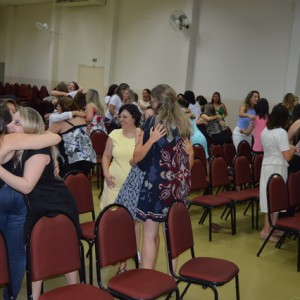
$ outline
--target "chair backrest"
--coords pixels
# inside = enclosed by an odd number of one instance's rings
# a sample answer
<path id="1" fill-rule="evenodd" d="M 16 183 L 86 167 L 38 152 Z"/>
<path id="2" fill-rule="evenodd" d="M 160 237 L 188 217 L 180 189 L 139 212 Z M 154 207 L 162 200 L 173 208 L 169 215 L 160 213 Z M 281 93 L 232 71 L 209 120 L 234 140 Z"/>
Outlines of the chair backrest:
<path id="1" fill-rule="evenodd" d="M 99 215 L 96 221 L 95 230 L 96 265 L 98 270 L 97 277 L 99 274 L 99 268 L 117 264 L 118 263 L 126 261 L 128 259 L 135 258 L 136 266 L 138 265 L 137 256 L 137 251 L 135 229 L 135 223 L 129 211 L 123 206 L 119 204 L 111 204 L 104 208 Z"/>
<path id="2" fill-rule="evenodd" d="M 246 157 L 250 164 L 252 161 L 252 151 L 251 147 L 247 141 L 243 140 L 238 144 L 237 153 L 237 155 L 242 155 Z"/>
<path id="3" fill-rule="evenodd" d="M 90 137 L 92 144 L 94 151 L 95 149 L 96 154 L 103 154 L 104 152 L 105 147 L 108 136 L 106 133 L 101 130 L 95 130 L 91 133 Z"/>
<path id="4" fill-rule="evenodd" d="M 12 296 L 12 291 L 10 275 L 8 257 L 8 252 L 5 238 L 1 230 L 0 231 L 0 277 L 0 285 L 3 286 L 3 285 L 7 287 L 9 296 Z"/>
<path id="5" fill-rule="evenodd" d="M 194 144 L 193 146 L 194 154 L 194 158 L 196 159 L 200 159 L 205 166 L 206 166 L 206 155 L 205 150 L 203 146 L 199 144 Z"/>
<path id="6" fill-rule="evenodd" d="M 290 207 L 294 208 L 300 205 L 299 189 L 300 181 L 300 172 L 293 172 L 289 174 L 288 181 L 288 185 L 289 203 Z"/>
<path id="7" fill-rule="evenodd" d="M 252 166 L 252 172 L 253 182 L 254 184 L 258 184 L 260 180 L 261 169 L 262 165 L 263 157 L 263 153 L 255 153 L 253 157 Z"/>
<path id="8" fill-rule="evenodd" d="M 43 99 L 48 96 L 49 96 L 49 93 L 46 86 L 44 85 L 43 84 L 40 88 L 39 92 L 39 96 L 42 100 Z"/>
<path id="9" fill-rule="evenodd" d="M 196 158 L 195 157 L 193 166 L 191 170 L 191 192 L 199 190 L 206 189 L 207 185 L 206 178 L 206 169 L 203 165 L 202 161 L 198 158 Z"/>
<path id="10" fill-rule="evenodd" d="M 234 144 L 224 144 L 223 147 L 224 156 L 225 160 L 226 161 L 228 166 L 232 167 L 233 165 L 234 158 L 236 155 L 236 150 Z"/>
<path id="11" fill-rule="evenodd" d="M 248 159 L 245 156 L 241 155 L 237 155 L 234 160 L 234 181 L 236 186 L 238 186 L 242 187 L 247 184 L 251 184 L 252 182 L 252 178 L 251 167 L 250 167 Z"/>
<path id="12" fill-rule="evenodd" d="M 194 245 L 193 236 L 192 226 L 190 216 L 188 210 L 185 205 L 181 202 L 175 202 L 169 209 L 165 226 L 166 237 L 167 241 L 168 253 L 172 259 L 177 257 L 188 249 L 192 249 Z"/>
<path id="13" fill-rule="evenodd" d="M 76 202 L 79 214 L 81 214 L 91 212 L 94 220 L 95 218 L 93 198 L 92 188 L 91 183 L 86 175 L 81 172 L 72 171 L 68 173 L 67 173 L 64 179 L 64 183 L 68 188 Z"/>
<path id="14" fill-rule="evenodd" d="M 223 156 L 224 158 L 224 153 L 222 145 L 211 144 L 209 150 L 210 148 L 209 153 L 210 151 L 210 157 L 217 156 Z"/>
<path id="15" fill-rule="evenodd" d="M 213 188 L 215 187 L 226 186 L 230 184 L 230 181 L 228 177 L 228 171 L 227 164 L 225 160 L 222 156 L 216 156 L 212 158 L 210 162 L 210 174 L 209 172 L 211 187 Z"/>
<path id="16" fill-rule="evenodd" d="M 286 184 L 283 178 L 280 174 L 274 173 L 269 178 L 267 185 L 267 193 L 268 211 L 269 215 L 275 212 L 279 212 L 284 210 L 288 210 L 289 207 L 288 192 Z"/>
<path id="17" fill-rule="evenodd" d="M 81 255 L 81 245 L 76 228 L 72 221 L 66 216 L 66 215 L 60 214 L 54 217 L 50 217 L 44 216 L 37 221 L 27 239 L 26 247 L 27 252 L 28 276 L 27 280 L 32 281 L 42 280 L 50 277 L 68 273 L 77 270 L 82 270 L 81 266 L 83 262 Z"/>

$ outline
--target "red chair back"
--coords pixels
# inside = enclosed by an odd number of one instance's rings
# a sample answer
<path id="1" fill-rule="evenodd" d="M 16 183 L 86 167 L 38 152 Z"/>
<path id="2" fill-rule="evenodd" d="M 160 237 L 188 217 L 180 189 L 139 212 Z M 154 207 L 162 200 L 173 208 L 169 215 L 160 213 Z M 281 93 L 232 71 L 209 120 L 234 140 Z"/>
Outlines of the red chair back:
<path id="1" fill-rule="evenodd" d="M 226 186 L 230 184 L 230 181 L 228 177 L 228 171 L 227 164 L 225 160 L 222 156 L 216 156 L 211 159 L 210 166 L 210 179 L 211 187 L 213 188 L 215 187 Z"/>
<path id="2" fill-rule="evenodd" d="M 193 234 L 191 221 L 190 216 L 188 210 L 185 205 L 181 202 L 175 202 L 169 209 L 167 217 L 166 225 L 165 225 L 168 230 L 166 230 L 167 236 L 167 240 L 169 244 L 170 253 L 172 258 L 175 258 L 187 250 L 193 248 L 194 244 L 193 239 Z M 177 221 L 180 220 L 180 222 Z"/>
<path id="3" fill-rule="evenodd" d="M 289 206 L 288 195 L 288 190 L 285 182 L 283 178 L 280 174 L 272 174 L 269 179 L 267 185 L 267 193 L 268 209 L 269 215 L 273 213 L 288 210 Z"/>
<path id="4" fill-rule="evenodd" d="M 101 130 L 96 130 L 92 132 L 90 136 L 93 148 L 95 151 L 97 155 L 102 155 L 104 152 L 105 147 L 108 136 L 106 133 Z"/>
<path id="5" fill-rule="evenodd" d="M 223 147 L 224 157 L 226 162 L 228 166 L 233 167 L 233 162 L 236 155 L 236 150 L 234 144 L 224 144 Z"/>
<path id="6" fill-rule="evenodd" d="M 299 187 L 300 183 L 300 173 L 298 172 L 293 172 L 289 174 L 288 181 L 288 187 L 289 199 L 289 203 L 290 207 L 294 208 L 300 205 Z"/>
<path id="7" fill-rule="evenodd" d="M 249 163 L 248 159 L 244 156 L 241 156 L 239 155 L 235 157 L 234 162 L 234 177 L 235 185 L 238 186 L 242 186 L 246 184 L 252 183 L 251 169 Z"/>
<path id="8" fill-rule="evenodd" d="M 61 214 L 54 217 L 41 217 L 34 226 L 27 240 L 27 252 L 30 276 L 32 281 L 42 280 L 52 276 L 56 276 L 60 274 L 64 274 L 81 269 L 81 265 L 79 241 L 78 234 L 74 224 L 67 216 Z"/>
<path id="9" fill-rule="evenodd" d="M 252 151 L 251 146 L 247 143 L 249 142 L 247 142 L 243 140 L 243 141 L 240 142 L 237 149 L 237 155 L 242 155 L 246 157 L 248 160 L 250 164 L 252 161 Z"/>
<path id="10" fill-rule="evenodd" d="M 210 149 L 210 157 L 217 156 L 223 156 L 224 158 L 224 153 L 222 145 L 211 144 Z"/>
<path id="11" fill-rule="evenodd" d="M 0 270 L 1 268 L 0 277 L 0 285 L 6 285 L 10 284 L 10 275 L 8 261 L 8 255 L 6 243 L 5 238 L 1 230 L 0 232 Z"/>
<path id="12" fill-rule="evenodd" d="M 95 230 L 96 256 L 97 262 L 97 267 L 104 267 L 116 264 L 136 257 L 137 253 L 135 230 L 135 224 L 131 215 L 127 209 L 121 205 L 113 204 L 104 208 L 101 212 L 96 221 Z"/>
<path id="13" fill-rule="evenodd" d="M 263 158 L 263 153 L 255 153 L 253 159 L 252 165 L 252 169 L 253 183 L 255 184 L 259 184 L 260 179 L 261 169 Z"/>
<path id="14" fill-rule="evenodd" d="M 206 176 L 206 169 L 203 165 L 202 161 L 200 159 L 196 158 L 195 158 L 193 166 L 191 172 L 191 192 L 194 191 L 205 189 L 207 187 Z"/>
<path id="15" fill-rule="evenodd" d="M 72 171 L 65 175 L 65 177 L 64 182 L 70 191 L 74 198 L 76 202 L 79 214 L 90 212 L 94 215 L 94 207 L 92 189 L 91 183 L 86 175 L 80 172 L 76 172 Z"/>

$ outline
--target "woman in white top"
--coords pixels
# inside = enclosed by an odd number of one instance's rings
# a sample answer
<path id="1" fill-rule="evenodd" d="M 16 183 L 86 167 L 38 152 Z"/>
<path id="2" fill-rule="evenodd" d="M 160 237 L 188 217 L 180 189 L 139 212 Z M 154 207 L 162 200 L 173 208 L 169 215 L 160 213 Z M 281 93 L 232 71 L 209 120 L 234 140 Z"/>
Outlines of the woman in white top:
<path id="1" fill-rule="evenodd" d="M 117 84 L 113 84 L 111 85 L 110 85 L 107 93 L 104 99 L 106 106 L 107 107 L 109 103 L 111 98 L 114 94 L 116 90 L 118 87 L 118 85 Z"/>
<path id="2" fill-rule="evenodd" d="M 195 99 L 195 97 L 194 92 L 186 90 L 184 94 L 184 99 L 188 101 L 189 105 L 189 107 L 188 107 L 191 111 L 193 115 L 194 115 L 196 120 L 200 117 L 201 112 L 201 108 L 199 104 Z"/>
<path id="3" fill-rule="evenodd" d="M 113 118 L 115 116 L 118 114 L 120 108 L 123 104 L 123 95 L 122 97 L 123 92 L 129 88 L 129 85 L 125 83 L 121 83 L 116 90 L 114 95 L 112 96 L 108 105 L 108 107 L 105 114 L 105 123 L 109 123 Z"/>
<path id="4" fill-rule="evenodd" d="M 260 183 L 260 208 L 261 212 L 265 213 L 264 226 L 260 233 L 261 239 L 266 239 L 272 229 L 268 221 L 267 192 L 267 183 L 270 176 L 275 173 L 280 174 L 287 181 L 288 169 L 288 161 L 290 161 L 293 156 L 296 147 L 289 145 L 288 135 L 285 129 L 287 127 L 289 119 L 289 110 L 283 105 L 278 103 L 273 109 L 268 119 L 266 128 L 261 132 L 261 140 L 264 152 L 264 156 L 262 164 Z M 275 224 L 279 214 L 273 214 L 272 219 L 273 224 Z M 270 241 L 277 242 L 279 237 L 275 236 L 271 236 Z"/>

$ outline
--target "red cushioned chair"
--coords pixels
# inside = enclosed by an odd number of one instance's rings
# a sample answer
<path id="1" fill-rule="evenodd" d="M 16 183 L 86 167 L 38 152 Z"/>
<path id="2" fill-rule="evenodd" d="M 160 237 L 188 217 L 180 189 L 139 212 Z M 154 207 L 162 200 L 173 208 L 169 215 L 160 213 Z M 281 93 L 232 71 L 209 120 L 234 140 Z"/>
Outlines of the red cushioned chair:
<path id="1" fill-rule="evenodd" d="M 9 299 L 14 300 L 13 296 L 11 280 L 10 276 L 9 263 L 8 256 L 8 252 L 5 238 L 1 230 L 0 231 L 0 279 L 0 284 L 1 286 L 5 286 L 7 289 Z"/>
<path id="2" fill-rule="evenodd" d="M 104 131 L 100 130 L 94 130 L 90 135 L 91 140 L 94 151 L 95 150 L 97 157 L 96 156 L 97 161 L 96 165 L 97 185 L 98 189 L 100 186 L 99 184 L 100 180 L 100 176 L 101 174 L 101 188 L 100 193 L 98 199 L 101 195 L 103 191 L 103 186 L 104 180 L 102 172 L 102 158 L 108 136 Z"/>
<path id="3" fill-rule="evenodd" d="M 287 235 L 291 234 L 295 235 L 298 239 L 297 262 L 297 271 L 300 272 L 300 224 L 299 217 L 293 216 L 286 216 L 279 218 L 275 224 L 272 223 L 272 214 L 281 212 L 282 211 L 287 211 L 289 208 L 289 195 L 287 187 L 285 182 L 281 175 L 276 173 L 271 175 L 268 181 L 267 188 L 268 219 L 270 225 L 272 229 L 259 250 L 256 256 L 260 256 L 261 253 L 275 230 L 282 231 Z M 278 249 L 283 242 L 279 240 L 279 243 L 275 244 Z"/>
<path id="4" fill-rule="evenodd" d="M 83 248 L 78 237 L 77 231 L 72 221 L 65 215 L 60 214 L 54 217 L 42 217 L 37 221 L 27 239 L 26 247 L 27 253 L 27 289 L 28 299 L 32 299 L 32 282 L 41 280 L 79 270 L 80 283 L 71 285 L 61 286 L 41 294 L 38 300 L 52 300 L 56 299 L 73 300 L 91 299 L 108 300 L 113 300 L 112 296 L 104 291 L 92 285 L 85 284 L 85 273 L 83 252 Z"/>
<path id="5" fill-rule="evenodd" d="M 81 239 L 88 243 L 88 250 L 87 255 L 89 258 L 89 272 L 90 284 L 93 284 L 93 254 L 94 238 L 95 216 L 94 204 L 93 199 L 92 188 L 91 183 L 86 175 L 81 172 L 71 171 L 65 175 L 64 180 L 65 185 L 67 186 L 74 198 L 76 202 L 79 214 L 81 215 L 86 214 L 90 214 L 92 220 L 84 222 L 80 224 L 82 232 Z"/>
<path id="6" fill-rule="evenodd" d="M 126 299 L 130 300 L 135 299 L 156 299 L 162 296 L 170 296 L 174 291 L 176 294 L 176 299 L 179 299 L 179 292 L 175 280 L 170 276 L 164 273 L 150 269 L 139 269 L 135 231 L 135 223 L 130 213 L 124 206 L 116 204 L 112 204 L 102 210 L 96 221 L 95 234 L 96 257 L 97 277 L 99 286 L 110 293 L 115 297 L 119 299 Z M 106 285 L 104 282 L 102 272 L 105 267 L 112 266 L 133 259 L 135 268 L 116 274 L 109 278 Z"/>
<path id="7" fill-rule="evenodd" d="M 187 209 L 182 202 L 176 202 L 169 208 L 167 219 L 165 226 L 165 230 L 167 245 L 169 268 L 172 275 L 177 281 L 177 285 L 181 282 L 188 283 L 181 296 L 182 299 L 191 284 L 196 284 L 206 288 L 210 288 L 214 293 L 214 299 L 218 300 L 218 292 L 217 287 L 226 284 L 235 278 L 236 299 L 239 300 L 239 269 L 237 265 L 227 260 L 210 257 L 195 257 L 192 226 L 190 217 Z M 190 250 L 190 258 L 183 263 L 177 272 L 173 268 L 172 260 L 179 257 L 183 253 Z M 229 298 L 233 300 L 233 295 Z"/>
<path id="8" fill-rule="evenodd" d="M 189 205 L 194 205 L 199 206 L 204 208 L 204 211 L 200 217 L 199 224 L 203 224 L 207 216 L 209 217 L 209 241 L 213 240 L 212 239 L 212 211 L 214 208 L 224 206 L 229 207 L 229 211 L 233 212 L 231 205 L 231 201 L 227 198 L 216 195 L 207 195 L 208 190 L 211 194 L 213 189 L 218 188 L 224 185 L 229 184 L 227 173 L 227 167 L 226 163 L 222 157 L 213 157 L 210 163 L 210 184 L 209 188 L 206 179 L 206 174 L 205 169 L 201 160 L 195 159 L 193 167 L 191 171 L 191 192 L 198 191 L 204 191 L 200 196 L 196 196 L 189 200 Z M 232 235 L 235 231 L 234 228 L 235 224 L 233 223 L 234 219 L 232 214 L 231 219 Z"/>

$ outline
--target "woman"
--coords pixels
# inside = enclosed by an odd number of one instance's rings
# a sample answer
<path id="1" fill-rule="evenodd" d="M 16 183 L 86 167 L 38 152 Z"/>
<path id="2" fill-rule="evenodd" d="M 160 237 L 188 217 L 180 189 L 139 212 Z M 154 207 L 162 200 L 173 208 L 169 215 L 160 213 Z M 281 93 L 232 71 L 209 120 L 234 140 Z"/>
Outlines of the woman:
<path id="1" fill-rule="evenodd" d="M 286 93 L 282 101 L 282 104 L 288 109 L 289 113 L 289 126 L 291 125 L 291 121 L 294 105 L 295 107 L 295 95 L 292 93 Z"/>
<path id="2" fill-rule="evenodd" d="M 254 152 L 263 152 L 263 149 L 261 141 L 261 133 L 266 126 L 269 114 L 269 105 L 267 99 L 263 98 L 261 98 L 257 103 L 255 108 L 256 116 L 254 120 L 255 121 L 250 122 L 249 128 L 245 130 L 241 130 L 241 133 L 248 135 L 249 135 L 253 132 L 253 146 L 252 148 Z"/>
<path id="3" fill-rule="evenodd" d="M 79 84 L 73 81 L 72 81 L 67 84 L 65 82 L 61 82 L 57 85 L 56 90 L 51 91 L 51 93 L 50 94 L 55 97 L 64 96 L 69 96 L 73 98 L 75 97 L 78 92 L 82 92 L 83 90 L 83 88 L 78 85 Z"/>
<path id="4" fill-rule="evenodd" d="M 151 91 L 147 88 L 143 90 L 142 95 L 142 99 L 138 101 L 138 104 L 141 109 L 143 112 L 148 108 L 149 108 L 151 104 L 150 105 L 151 97 Z"/>
<path id="5" fill-rule="evenodd" d="M 246 134 L 241 133 L 241 130 L 245 130 L 249 127 L 250 121 L 255 119 L 255 106 L 257 102 L 260 98 L 259 92 L 254 90 L 253 90 L 248 93 L 248 94 L 245 99 L 243 104 L 240 106 L 238 118 L 236 127 L 234 129 L 232 135 L 233 142 L 236 149 L 238 148 L 239 143 L 243 140 L 247 141 L 251 147 L 252 144 L 252 135 L 247 136 Z"/>
<path id="6" fill-rule="evenodd" d="M 228 115 L 227 110 L 227 109 L 224 103 L 221 102 L 221 97 L 219 92 L 214 92 L 214 94 L 212 96 L 211 103 L 213 104 L 217 114 L 224 120 L 227 115 Z"/>
<path id="7" fill-rule="evenodd" d="M 191 111 L 194 116 L 195 116 L 196 120 L 200 117 L 201 112 L 201 108 L 199 103 L 196 101 L 195 96 L 193 91 L 185 91 L 184 96 L 184 98 L 187 102 L 188 100 L 189 105 L 188 107 Z"/>
<path id="8" fill-rule="evenodd" d="M 79 170 L 88 175 L 91 169 L 96 162 L 96 155 L 86 128 L 87 127 L 85 119 L 78 117 L 73 117 L 71 119 L 54 123 L 49 127 L 49 131 L 60 134 L 63 140 L 59 143 L 59 148 L 61 156 L 59 159 L 60 167 L 60 176 L 62 177 L 71 170 Z M 69 111 L 79 110 L 72 97 L 59 97 L 57 105 L 57 109 L 59 113 Z"/>
<path id="9" fill-rule="evenodd" d="M 86 103 L 87 101 L 86 110 L 86 123 L 89 124 L 89 129 L 90 127 L 89 134 L 90 134 L 95 130 L 101 130 L 105 132 L 107 135 L 107 131 L 104 122 L 104 105 L 100 100 L 99 92 L 93 89 L 89 89 L 86 94 Z"/>
<path id="10" fill-rule="evenodd" d="M 25 235 L 31 230 L 35 222 L 42 216 L 55 213 L 67 213 L 77 225 L 79 231 L 79 223 L 76 205 L 71 195 L 65 186 L 62 181 L 56 180 L 54 176 L 54 162 L 51 158 L 51 152 L 50 148 L 45 148 L 40 150 L 26 150 L 15 158 L 14 171 L 18 176 L 14 175 L 0 165 L 0 179 L 6 182 L 12 188 L 26 195 L 26 200 L 27 212 L 25 226 Z M 15 113 L 13 120 L 8 126 L 11 132 L 24 133 L 34 133 L 38 134 L 38 138 L 42 140 L 44 129 L 44 124 L 42 119 L 38 112 L 31 108 L 27 107 L 20 107 L 19 111 Z M 34 294 L 34 300 L 37 299 L 40 293 L 41 282 L 36 282 L 33 284 Z M 70 283 L 77 283 L 77 276 L 76 272 L 72 272 L 67 276 Z M 10 155 L 15 151 L 11 151 L 7 153 Z M 13 149 L 18 149 L 16 145 Z"/>
<path id="11" fill-rule="evenodd" d="M 263 228 L 260 233 L 261 239 L 266 239 L 272 229 L 268 221 L 267 192 L 267 183 L 270 176 L 274 173 L 278 173 L 287 181 L 288 161 L 290 161 L 293 156 L 295 150 L 295 146 L 290 146 L 287 133 L 285 129 L 287 127 L 289 119 L 289 110 L 283 105 L 278 103 L 273 109 L 267 122 L 267 127 L 261 132 L 261 140 L 264 151 L 264 155 L 262 165 L 260 183 L 260 208 L 261 212 L 265 213 L 264 224 Z M 272 217 L 273 224 L 275 224 L 279 215 L 275 213 Z M 270 239 L 270 241 L 277 242 L 279 237 L 273 235 Z"/>
<path id="12" fill-rule="evenodd" d="M 197 120 L 197 124 L 205 124 L 206 126 L 206 133 L 209 138 L 210 138 L 212 143 L 216 145 L 222 145 L 226 143 L 231 143 L 232 141 L 229 133 L 227 129 L 228 129 L 225 125 L 223 120 L 216 112 L 215 107 L 211 104 L 207 104 L 204 111 L 201 115 L 199 119 Z"/>
<path id="13" fill-rule="evenodd" d="M 131 165 L 130 160 L 132 159 L 137 137 L 139 132 L 138 128 L 141 116 L 137 106 L 133 104 L 125 104 L 120 108 L 119 115 L 119 119 L 121 127 L 120 129 L 115 129 L 109 134 L 102 159 L 102 167 L 105 180 L 101 203 L 101 209 L 110 204 L 115 202 L 115 200 L 127 176 L 131 169 Z"/>
<path id="14" fill-rule="evenodd" d="M 8 251 L 10 272 L 12 284 L 13 299 L 17 299 L 18 294 L 20 290 L 25 270 L 26 258 L 24 242 L 24 225 L 26 214 L 26 206 L 22 195 L 14 189 L 6 185 L 4 181 L 0 179 L 0 228 L 4 234 L 6 240 Z M 15 169 L 12 158 L 14 154 L 14 150 L 31 149 L 37 149 L 57 144 L 60 140 L 59 136 L 55 134 L 49 133 L 39 135 L 33 134 L 31 135 L 22 133 L 8 134 L 7 126 L 12 120 L 11 112 L 5 107 L 0 107 L 0 162 L 5 169 L 13 171 Z M 4 299 L 8 300 L 8 295 L 6 287 L 4 290 Z"/>
<path id="15" fill-rule="evenodd" d="M 108 107 L 111 97 L 113 96 L 118 86 L 117 84 L 113 84 L 109 86 L 107 93 L 104 99 L 106 106 L 107 107 Z"/>
<path id="16" fill-rule="evenodd" d="M 142 252 L 142 268 L 146 268 L 151 269 L 155 268 L 156 250 L 156 238 L 158 234 L 159 224 L 165 221 L 168 208 L 174 201 L 178 200 L 186 202 L 190 189 L 190 171 L 193 161 L 193 152 L 191 143 L 187 140 L 191 132 L 191 127 L 188 119 L 178 104 L 175 91 L 169 85 L 161 84 L 152 89 L 151 93 L 152 97 L 152 101 L 157 103 L 158 115 L 148 118 L 145 124 L 145 131 L 141 133 L 133 155 L 133 163 L 137 164 L 145 174 L 138 201 L 137 208 L 137 217 L 144 222 L 144 228 Z"/>
<path id="17" fill-rule="evenodd" d="M 111 123 L 113 120 L 114 116 L 117 116 L 121 106 L 123 105 L 123 92 L 128 89 L 129 89 L 129 85 L 125 83 L 121 83 L 116 90 L 114 95 L 112 96 L 108 105 L 108 107 L 105 114 L 105 123 Z"/>

